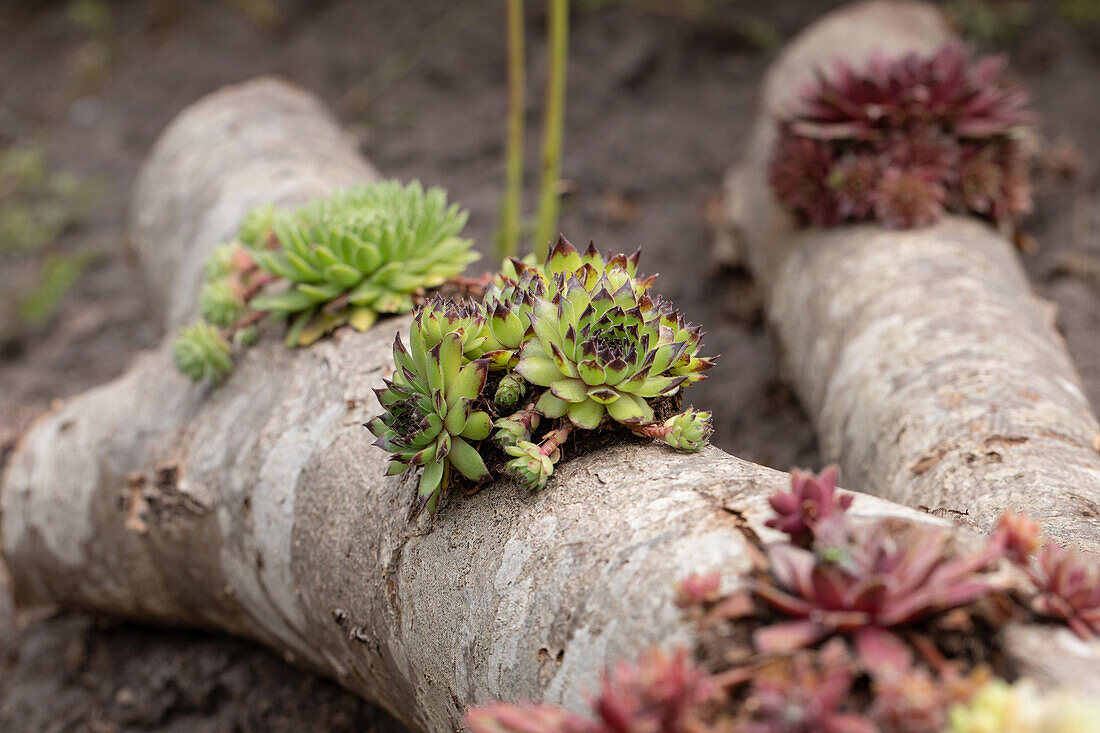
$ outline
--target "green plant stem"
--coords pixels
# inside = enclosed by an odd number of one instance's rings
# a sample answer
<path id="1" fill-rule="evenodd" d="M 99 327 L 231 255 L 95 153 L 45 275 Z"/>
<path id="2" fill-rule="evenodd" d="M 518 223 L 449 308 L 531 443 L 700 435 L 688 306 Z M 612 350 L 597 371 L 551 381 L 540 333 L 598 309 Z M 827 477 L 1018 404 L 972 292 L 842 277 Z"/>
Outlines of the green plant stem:
<path id="1" fill-rule="evenodd" d="M 548 0 L 548 35 L 549 57 L 545 108 L 538 217 L 532 249 L 540 260 L 545 258 L 559 218 L 560 195 L 557 189 L 561 173 L 561 162 L 568 52 L 568 31 L 569 13 L 568 0 Z"/>
<path id="2" fill-rule="evenodd" d="M 518 255 L 522 201 L 524 130 L 525 114 L 525 61 L 524 38 L 524 13 L 523 0 L 506 0 L 508 36 L 508 81 L 509 85 L 508 124 L 506 156 L 506 185 L 501 214 L 501 229 L 498 244 L 498 252 L 501 258 Z"/>
<path id="3" fill-rule="evenodd" d="M 221 333 L 228 341 L 237 331 L 257 323 L 270 314 L 268 311 L 253 311 L 238 319 Z"/>

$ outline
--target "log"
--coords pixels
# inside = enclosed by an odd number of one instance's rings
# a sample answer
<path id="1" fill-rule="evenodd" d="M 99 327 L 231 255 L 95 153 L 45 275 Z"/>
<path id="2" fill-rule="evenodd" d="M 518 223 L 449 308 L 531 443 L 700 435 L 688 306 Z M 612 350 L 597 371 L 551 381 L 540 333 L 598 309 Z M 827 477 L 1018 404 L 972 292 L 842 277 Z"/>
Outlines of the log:
<path id="1" fill-rule="evenodd" d="M 714 448 L 689 456 L 652 444 L 628 443 L 562 463 L 544 492 L 525 494 L 503 480 L 470 497 L 447 496 L 437 517 L 410 517 L 416 479 L 383 476 L 387 456 L 372 446 L 361 423 L 379 409 L 372 392 L 390 368 L 390 343 L 410 325 L 406 317 L 385 320 L 367 333 L 341 332 L 304 350 L 266 341 L 248 350 L 222 386 L 193 385 L 173 370 L 169 342 L 139 358 L 124 376 L 69 401 L 38 421 L 14 452 L 0 484 L 4 554 L 19 605 L 51 604 L 143 621 L 214 628 L 254 638 L 383 706 L 412 727 L 430 731 L 454 730 L 466 705 L 495 699 L 544 701 L 581 709 L 602 668 L 651 646 L 689 644 L 693 628 L 671 602 L 674 582 L 694 572 L 722 570 L 732 584 L 774 532 L 765 527 L 767 495 L 788 485 L 788 475 L 733 458 Z M 296 203 L 339 182 L 374 176 L 313 97 L 270 80 L 218 92 L 184 112 L 160 139 L 139 180 L 134 213 L 136 242 L 143 266 L 163 297 L 169 324 L 193 309 L 192 283 L 205 251 L 231 234 L 248 207 L 277 195 L 282 206 Z M 1100 691 L 1095 652 L 1065 629 L 1021 627 L 1019 644 L 1043 649 L 1045 683 Z M 894 516 L 936 526 L 945 521 L 860 494 L 851 511 L 868 518 Z"/>
<path id="2" fill-rule="evenodd" d="M 817 69 L 829 69 L 838 55 L 857 66 L 874 52 L 930 54 L 955 39 L 938 10 L 923 3 L 875 1 L 835 10 L 794 40 L 764 78 L 756 119 L 741 161 L 728 173 L 725 189 L 728 237 L 717 255 L 728 258 L 742 252 L 764 295 L 765 307 L 786 371 L 817 432 L 823 459 L 839 464 L 844 485 L 907 505 L 950 510 L 987 531 L 1005 509 L 1023 510 L 1042 521 L 1048 533 L 1060 541 L 1100 551 L 1100 429 L 1053 318 L 1053 306 L 1034 296 L 1012 243 L 991 225 L 954 215 L 929 228 L 891 232 L 873 224 L 826 229 L 800 229 L 771 193 L 766 172 L 777 135 L 776 112 L 787 108 Z"/>

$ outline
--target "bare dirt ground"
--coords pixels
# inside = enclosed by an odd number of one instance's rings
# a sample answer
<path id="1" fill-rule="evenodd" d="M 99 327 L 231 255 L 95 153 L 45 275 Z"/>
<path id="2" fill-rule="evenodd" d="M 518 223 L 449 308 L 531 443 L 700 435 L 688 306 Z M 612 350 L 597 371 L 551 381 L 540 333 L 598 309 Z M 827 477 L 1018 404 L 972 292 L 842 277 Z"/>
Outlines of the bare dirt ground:
<path id="1" fill-rule="evenodd" d="M 503 22 L 499 3 L 382 0 L 276 3 L 284 22 L 271 29 L 239 9 L 258 3 L 167 0 L 109 3 L 107 24 L 74 23 L 69 3 L 21 1 L 0 6 L 0 147 L 32 141 L 43 145 L 53 166 L 102 181 L 105 193 L 89 217 L 58 239 L 54 252 L 90 251 L 93 262 L 48 324 L 8 340 L 0 351 L 0 448 L 51 402 L 121 374 L 135 353 L 163 337 L 125 243 L 127 205 L 136 169 L 163 127 L 181 108 L 223 85 L 267 73 L 279 74 L 319 93 L 361 139 L 363 151 L 386 175 L 443 185 L 472 211 L 468 233 L 489 253 L 502 174 L 505 85 Z M 767 37 L 746 32 L 749 4 L 733 2 L 709 20 L 620 6 L 575 13 L 564 169 L 568 187 L 561 229 L 576 242 L 593 238 L 606 250 L 644 249 L 643 270 L 661 273 L 657 288 L 708 330 L 707 346 L 723 358 L 687 399 L 716 413 L 716 444 L 747 459 L 784 469 L 819 463 L 810 426 L 780 376 L 751 283 L 744 273 L 711 265 L 708 220 L 725 166 L 734 160 L 751 118 L 755 87 L 768 62 Z M 326 681 L 300 671 L 253 644 L 198 632 L 149 629 L 67 615 L 14 625 L 8 598 L 0 592 L 0 729 L 10 731 L 401 730 L 390 719 Z M 1032 24 L 1011 46 L 1016 72 L 1032 87 L 1045 139 L 1035 212 L 1026 225 L 1040 247 L 1024 259 L 1038 291 L 1058 305 L 1058 319 L 1095 406 L 1100 401 L 1100 26 L 1075 26 L 1038 2 Z M 837 3 L 791 0 L 754 9 L 752 19 L 785 39 Z M 437 19 L 458 5 L 421 62 L 407 71 L 395 64 Z M 542 78 L 541 17 L 534 9 L 529 19 L 532 81 Z M 378 93 L 367 99 L 348 92 L 371 77 Z M 531 89 L 529 125 L 537 126 L 540 94 Z M 538 148 L 532 135 L 528 152 L 530 171 Z M 396 70 L 379 84 L 378 68 Z M 463 13 L 477 18 L 463 27 Z"/>

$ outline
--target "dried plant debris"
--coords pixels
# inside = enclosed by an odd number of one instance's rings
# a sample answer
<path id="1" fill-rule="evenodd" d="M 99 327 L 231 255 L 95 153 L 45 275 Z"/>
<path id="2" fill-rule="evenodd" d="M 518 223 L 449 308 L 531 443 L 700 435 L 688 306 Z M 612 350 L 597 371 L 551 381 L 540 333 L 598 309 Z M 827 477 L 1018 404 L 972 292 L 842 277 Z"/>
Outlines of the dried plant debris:
<path id="1" fill-rule="evenodd" d="M 1100 730 L 1100 705 L 1061 693 L 1042 693 L 1028 680 L 1018 680 L 998 647 L 997 629 L 1010 619 L 1063 621 L 1085 639 L 1099 633 L 1097 607 L 1100 590 L 1099 559 L 1066 551 L 1040 538 L 1039 525 L 1022 515 L 1006 514 L 983 546 L 962 550 L 946 530 L 912 525 L 893 519 L 859 521 L 848 513 L 853 496 L 836 492 L 836 472 L 832 468 L 819 476 L 794 471 L 790 490 L 770 497 L 775 514 L 767 523 L 788 538 L 768 546 L 764 564 L 748 576 L 737 577 L 735 591 L 723 595 L 721 573 L 689 576 L 676 588 L 676 602 L 700 624 L 693 662 L 684 650 L 670 657 L 655 651 L 606 675 L 588 718 L 548 706 L 489 705 L 471 710 L 466 721 L 472 733 L 728 733 L 808 733 L 827 730 L 839 733 L 1083 733 Z"/>
<path id="2" fill-rule="evenodd" d="M 603 257 L 591 243 L 583 254 L 561 237 L 542 265 L 510 258 L 499 273 L 487 280 L 483 300 L 429 301 L 415 316 L 408 348 L 398 338 L 394 346 L 395 375 L 376 393 L 385 411 L 366 425 L 391 455 L 390 473 L 422 470 L 418 493 L 421 502 L 433 513 L 456 472 L 477 485 L 495 472 L 510 476 L 531 491 L 545 487 L 569 440 L 581 451 L 591 434 L 612 434 L 646 436 L 688 453 L 704 448 L 711 431 L 711 414 L 693 409 L 667 414 L 683 388 L 703 379 L 715 360 L 700 355 L 702 330 L 689 324 L 668 303 L 648 293 L 654 279 L 637 274 L 638 254 Z"/>
<path id="3" fill-rule="evenodd" d="M 446 193 L 437 187 L 425 191 L 417 181 L 405 186 L 393 181 L 348 189 L 290 212 L 279 212 L 269 205 L 249 212 L 234 242 L 219 247 L 208 261 L 200 301 L 205 326 L 184 330 L 176 347 L 177 367 L 194 380 L 223 378 L 232 368 L 232 360 L 224 358 L 231 348 L 247 345 L 256 339 L 256 324 L 268 317 L 289 323 L 285 339 L 288 346 L 306 346 L 343 325 L 366 331 L 381 314 L 411 312 L 427 291 L 459 275 L 478 255 L 471 251 L 472 241 L 459 237 L 468 216 L 455 204 L 448 205 Z M 218 340 L 208 338 L 212 327 L 217 327 Z"/>
<path id="4" fill-rule="evenodd" d="M 780 114 L 778 142 L 769 169 L 769 180 L 778 198 L 806 225 L 828 227 L 851 222 L 876 221 L 889 228 L 911 228 L 935 223 L 946 211 L 976 215 L 1008 229 L 1032 208 L 1025 141 L 1032 118 L 1023 108 L 1028 98 L 1025 90 L 1004 80 L 1004 60 L 999 57 L 972 58 L 964 48 L 952 45 L 929 57 L 910 55 L 895 60 L 876 55 L 863 70 L 841 62 L 804 91 L 792 109 Z"/>

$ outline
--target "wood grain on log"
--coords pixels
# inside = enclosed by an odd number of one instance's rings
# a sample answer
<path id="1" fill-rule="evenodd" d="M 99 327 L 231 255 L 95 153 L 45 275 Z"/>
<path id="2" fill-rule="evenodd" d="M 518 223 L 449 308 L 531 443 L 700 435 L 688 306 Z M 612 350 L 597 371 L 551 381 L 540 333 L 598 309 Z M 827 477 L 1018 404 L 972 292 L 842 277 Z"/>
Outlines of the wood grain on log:
<path id="1" fill-rule="evenodd" d="M 751 563 L 757 543 L 777 536 L 764 526 L 767 495 L 788 485 L 788 475 L 728 456 L 715 448 L 688 456 L 651 444 L 628 444 L 563 463 L 545 490 L 531 496 L 502 481 L 470 497 L 449 497 L 436 517 L 409 519 L 415 480 L 383 476 L 386 459 L 359 425 L 379 408 L 371 390 L 391 368 L 390 343 L 409 323 L 408 317 L 385 320 L 366 334 L 342 332 L 307 349 L 291 350 L 264 342 L 243 354 L 234 373 L 221 386 L 192 385 L 171 367 L 170 342 L 140 357 L 125 376 L 71 400 L 39 421 L 17 448 L 2 479 L 3 547 L 20 604 L 48 603 L 166 624 L 202 625 L 253 637 L 328 675 L 424 731 L 452 730 L 466 705 L 495 698 L 543 700 L 581 709 L 602 668 L 657 643 L 666 647 L 690 641 L 691 627 L 672 604 L 673 583 L 691 573 L 721 569 L 731 581 Z M 160 140 L 141 179 L 135 214 L 138 249 L 173 323 L 192 309 L 195 295 L 176 283 L 194 282 L 204 252 L 230 234 L 250 206 L 271 197 L 288 206 L 337 184 L 373 176 L 310 96 L 267 80 L 213 94 L 182 115 Z M 900 516 L 935 526 L 943 521 L 861 494 L 852 509 L 865 517 Z M 1043 648 L 1052 658 L 1093 660 L 1069 630 L 1059 630 Z M 1051 664 L 1043 681 L 1099 690 L 1098 676 Z M 226 185 L 225 176 L 251 168 L 271 171 L 239 185 Z M 293 158 L 303 138 L 326 164 Z M 247 146 L 226 144 L 226 138 L 250 140 Z M 1020 629 L 1025 642 L 1036 630 Z"/>
<path id="2" fill-rule="evenodd" d="M 895 56 L 910 52 L 930 53 L 955 39 L 937 9 L 921 3 L 873 1 L 831 13 L 794 40 L 764 79 L 758 116 L 742 161 L 728 175 L 726 201 L 733 243 L 741 249 L 764 292 L 766 309 L 791 380 L 817 430 L 823 457 L 839 463 L 845 485 L 909 505 L 956 510 L 987 531 L 1004 509 L 1024 510 L 1043 521 L 1046 530 L 1058 540 L 1100 550 L 1100 454 L 1094 446 L 1100 428 L 1053 320 L 1051 306 L 1034 296 L 1011 241 L 976 219 L 949 217 L 931 228 L 892 232 L 873 225 L 800 230 L 771 193 L 766 171 L 777 134 L 776 111 L 785 110 L 817 70 L 828 70 L 838 57 L 858 65 L 876 51 Z"/>

